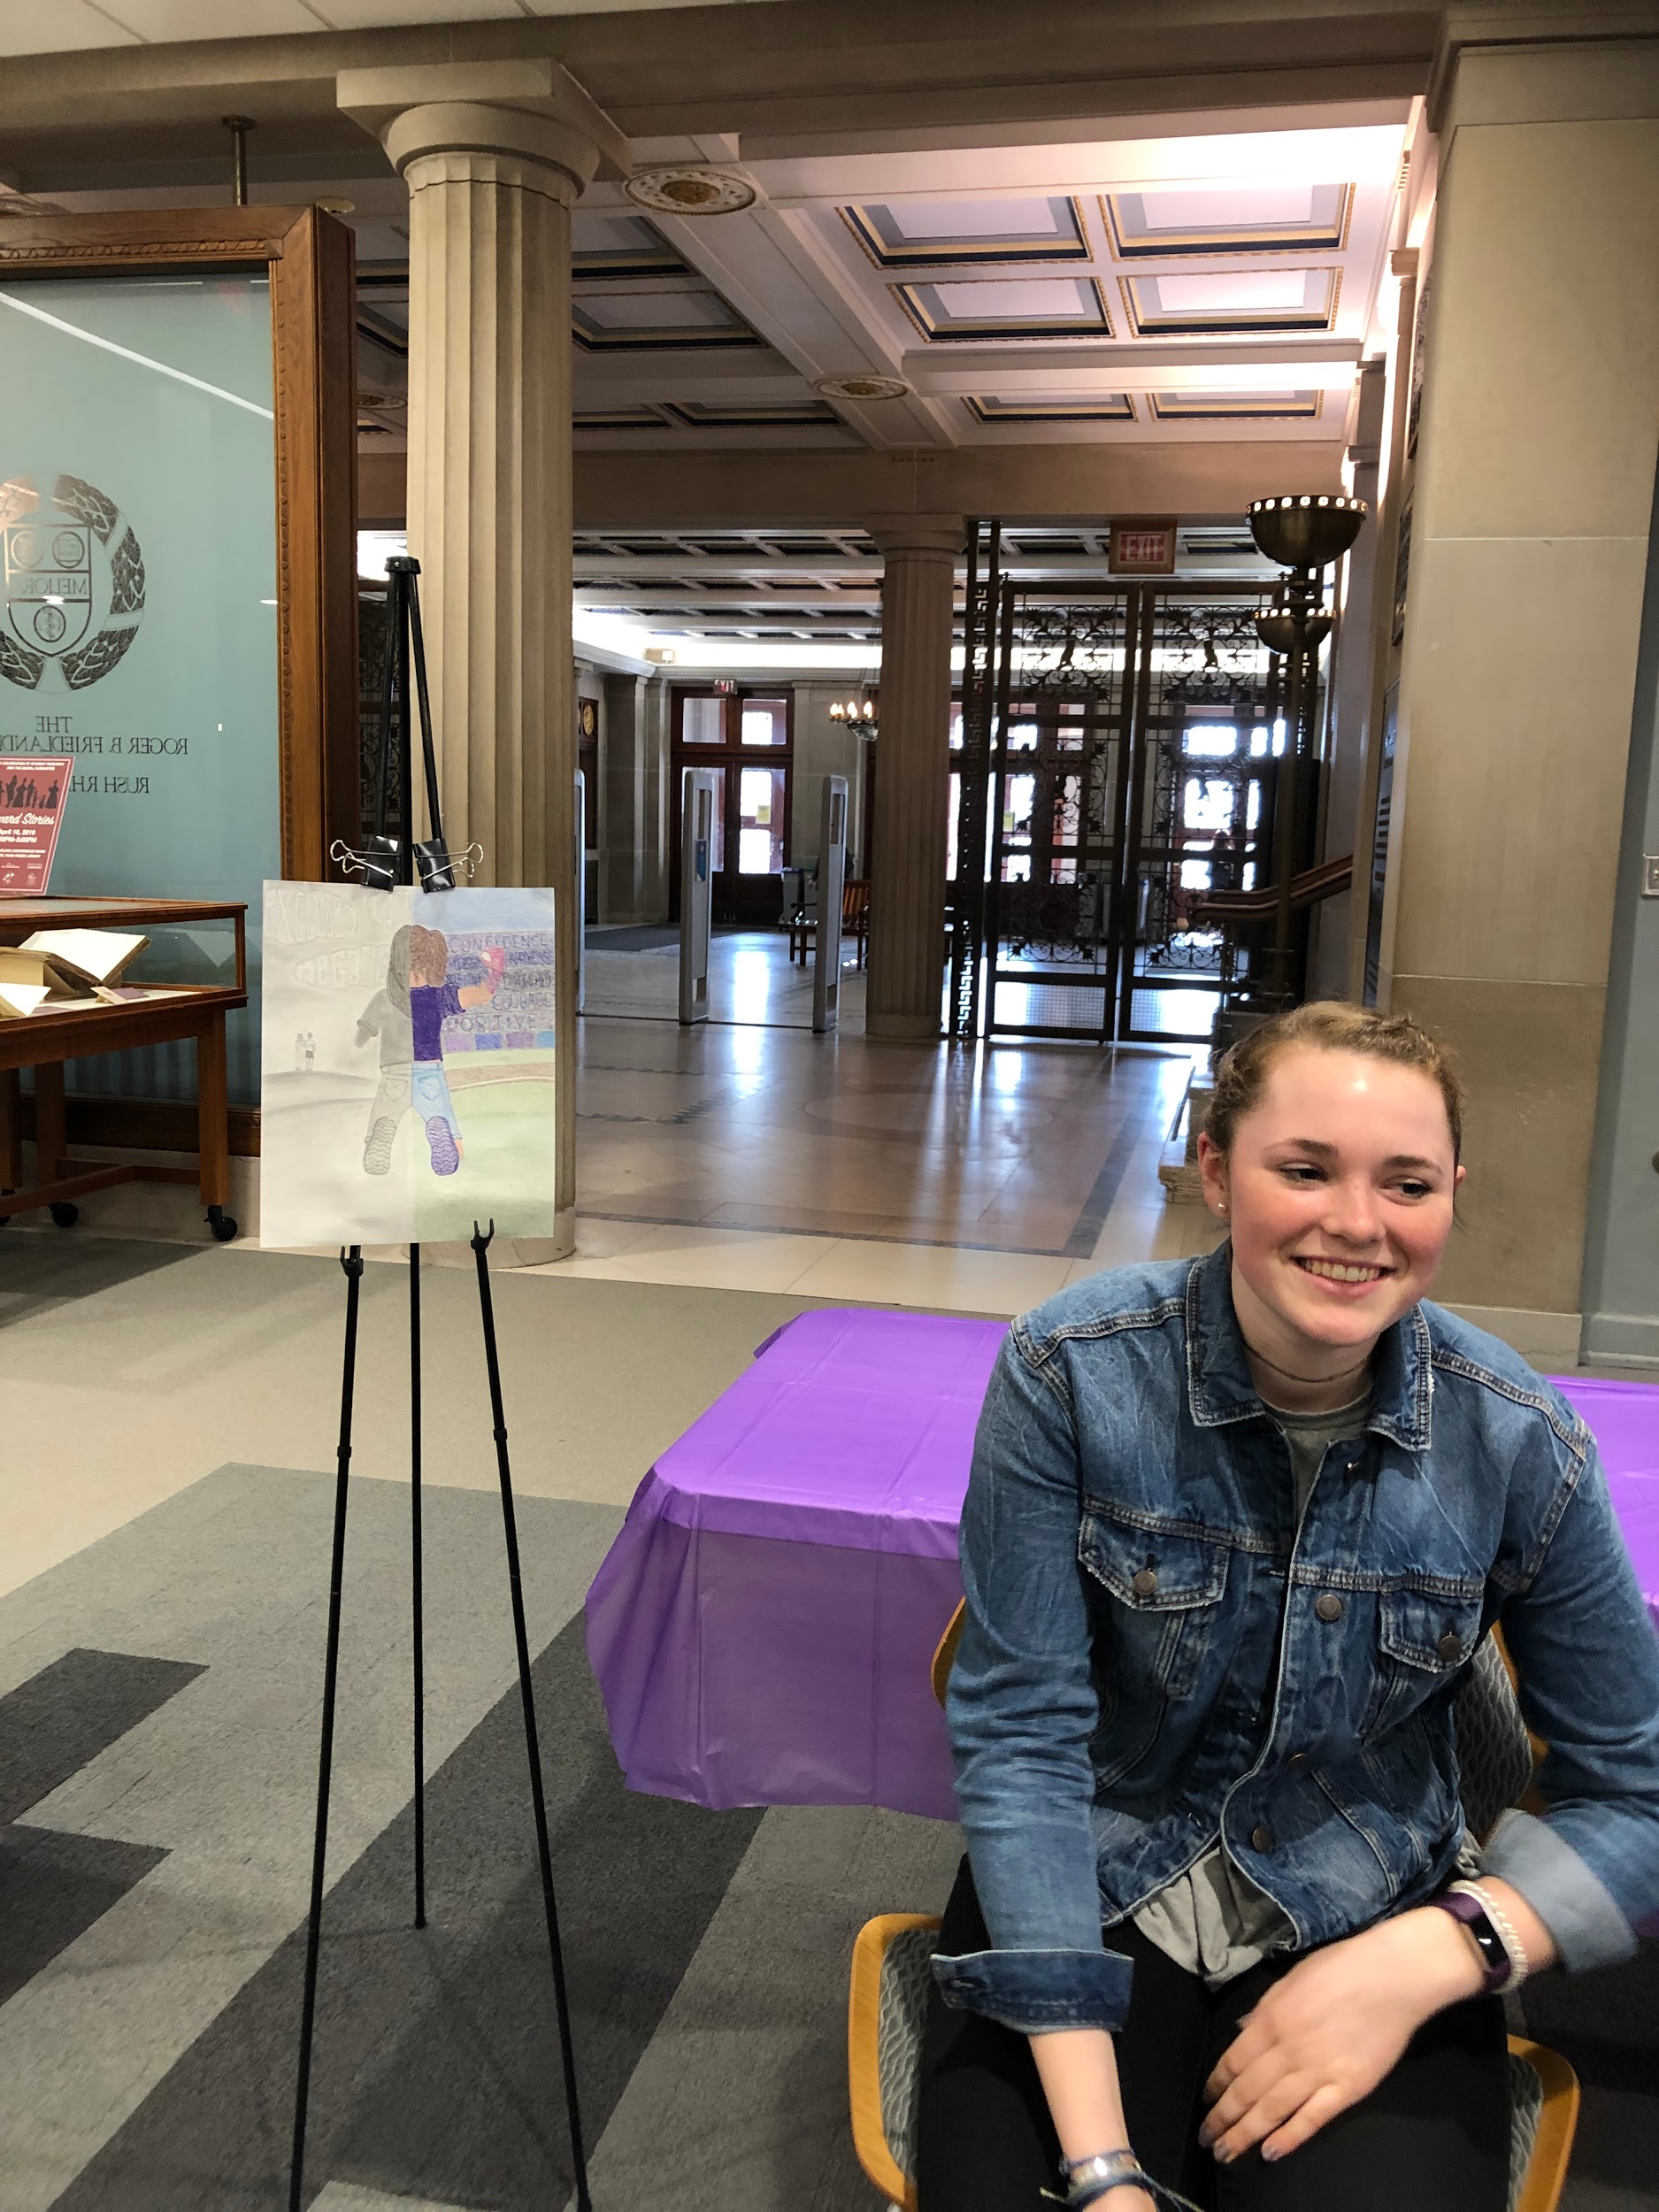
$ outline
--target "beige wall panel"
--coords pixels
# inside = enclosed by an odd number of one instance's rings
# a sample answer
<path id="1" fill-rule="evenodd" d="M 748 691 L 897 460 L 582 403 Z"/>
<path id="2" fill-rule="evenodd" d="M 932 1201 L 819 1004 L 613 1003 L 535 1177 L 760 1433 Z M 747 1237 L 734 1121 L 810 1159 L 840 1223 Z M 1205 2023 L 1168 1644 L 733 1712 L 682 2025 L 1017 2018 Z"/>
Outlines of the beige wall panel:
<path id="1" fill-rule="evenodd" d="M 1447 980 L 1402 973 L 1393 979 L 1393 1010 L 1412 1015 L 1452 1048 L 1469 1093 L 1463 1156 L 1470 1172 L 1458 1207 L 1460 1219 L 1432 1295 L 1448 1302 L 1576 1314 L 1578 1306 L 1604 992 L 1600 987 Z M 1562 1081 L 1563 1071 L 1583 1071 L 1584 1081 Z"/>
<path id="2" fill-rule="evenodd" d="M 1659 58 L 1650 41 L 1611 39 L 1602 42 L 1554 47 L 1540 68 L 1540 50 L 1530 45 L 1518 51 L 1463 51 L 1458 68 L 1453 119 L 1457 127 L 1489 123 L 1512 124 L 1648 117 L 1659 111 Z M 1583 6 L 1560 17 L 1555 29 L 1587 33 Z"/>
<path id="3" fill-rule="evenodd" d="M 1490 127 L 1458 132 L 1442 188 L 1428 327 L 1427 388 L 1415 503 L 1417 536 L 1647 535 L 1659 419 L 1659 120 Z"/>
<path id="4" fill-rule="evenodd" d="M 1392 943 L 1384 955 L 1394 972 L 1601 985 L 1606 975 L 1647 552 L 1646 539 L 1456 540 L 1423 544 L 1415 554 L 1402 695 L 1406 703 L 1396 782 Z"/>

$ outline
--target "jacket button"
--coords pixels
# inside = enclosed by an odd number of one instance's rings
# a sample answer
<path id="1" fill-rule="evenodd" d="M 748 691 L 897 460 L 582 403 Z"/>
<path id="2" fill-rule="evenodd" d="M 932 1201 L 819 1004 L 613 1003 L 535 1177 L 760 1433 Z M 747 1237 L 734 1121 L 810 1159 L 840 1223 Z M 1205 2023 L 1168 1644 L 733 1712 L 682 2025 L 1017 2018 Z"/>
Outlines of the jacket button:
<path id="1" fill-rule="evenodd" d="M 1271 1829 L 1263 1824 L 1258 1824 L 1251 1831 L 1250 1842 L 1253 1850 L 1261 1855 L 1271 1854 L 1275 1847 L 1275 1839 Z"/>
<path id="2" fill-rule="evenodd" d="M 1316 1601 L 1314 1609 L 1318 1618 L 1323 1622 L 1329 1624 L 1336 1622 L 1342 1616 L 1343 1607 L 1341 1600 L 1334 1593 L 1325 1592 L 1320 1594 Z"/>
<path id="3" fill-rule="evenodd" d="M 1132 1589 L 1138 1599 L 1148 1599 L 1156 1594 L 1158 1587 L 1158 1577 L 1155 1570 L 1144 1567 L 1134 1574 L 1132 1583 Z"/>
<path id="4" fill-rule="evenodd" d="M 1437 1647 L 1438 1655 L 1442 1662 L 1449 1663 L 1463 1657 L 1463 1647 L 1460 1638 L 1454 1632 L 1449 1631 L 1440 1639 Z"/>
<path id="5" fill-rule="evenodd" d="M 1305 1763 L 1308 1756 L 1307 1753 L 1303 1751 L 1297 1751 L 1290 1755 L 1287 1763 L 1289 1766 L 1294 1767 Z"/>

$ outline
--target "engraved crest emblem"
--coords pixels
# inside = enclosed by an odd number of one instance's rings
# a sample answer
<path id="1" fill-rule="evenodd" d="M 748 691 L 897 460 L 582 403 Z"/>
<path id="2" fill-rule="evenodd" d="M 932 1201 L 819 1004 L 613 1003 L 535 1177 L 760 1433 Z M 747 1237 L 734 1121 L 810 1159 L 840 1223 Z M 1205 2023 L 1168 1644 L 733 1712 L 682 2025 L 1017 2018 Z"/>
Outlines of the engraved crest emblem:
<path id="1" fill-rule="evenodd" d="M 56 657 L 73 649 L 87 634 L 91 616 L 91 532 L 85 525 L 42 525 L 33 521 L 6 526 L 4 534 L 6 621 L 14 638 L 29 650 Z"/>
<path id="2" fill-rule="evenodd" d="M 145 576 L 142 553 L 131 526 L 106 494 L 78 477 L 58 474 L 48 499 L 27 476 L 0 480 L 0 580 L 4 592 L 0 615 L 0 678 L 31 691 L 86 688 L 109 672 L 122 658 L 135 634 L 144 608 Z"/>

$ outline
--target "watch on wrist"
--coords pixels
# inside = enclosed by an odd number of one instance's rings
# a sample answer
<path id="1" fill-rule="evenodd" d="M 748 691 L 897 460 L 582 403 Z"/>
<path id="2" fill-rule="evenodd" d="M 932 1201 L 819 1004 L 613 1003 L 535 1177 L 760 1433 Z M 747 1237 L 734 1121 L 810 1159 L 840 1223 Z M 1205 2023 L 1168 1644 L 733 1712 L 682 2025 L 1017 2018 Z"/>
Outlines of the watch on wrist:
<path id="1" fill-rule="evenodd" d="M 1528 1970 L 1525 1955 L 1504 1916 L 1495 1911 L 1493 1901 L 1477 1884 L 1457 1882 L 1428 1901 L 1447 1913 L 1463 1926 L 1473 1941 L 1483 1968 L 1483 1994 L 1499 1995 L 1518 1985 Z"/>

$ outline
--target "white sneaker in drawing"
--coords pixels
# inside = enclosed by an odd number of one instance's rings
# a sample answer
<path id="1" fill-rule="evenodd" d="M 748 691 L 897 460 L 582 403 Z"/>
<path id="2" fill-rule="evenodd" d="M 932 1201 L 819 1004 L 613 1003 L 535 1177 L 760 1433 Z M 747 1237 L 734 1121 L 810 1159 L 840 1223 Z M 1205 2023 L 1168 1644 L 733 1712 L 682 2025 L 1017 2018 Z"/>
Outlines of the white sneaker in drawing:
<path id="1" fill-rule="evenodd" d="M 365 1141 L 364 1167 L 365 1173 L 382 1177 L 389 1172 L 397 1125 L 391 1119 L 383 1116 L 375 1120 Z"/>

